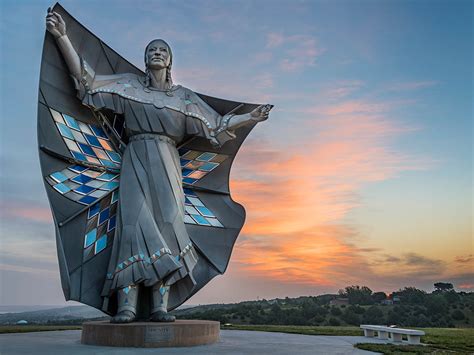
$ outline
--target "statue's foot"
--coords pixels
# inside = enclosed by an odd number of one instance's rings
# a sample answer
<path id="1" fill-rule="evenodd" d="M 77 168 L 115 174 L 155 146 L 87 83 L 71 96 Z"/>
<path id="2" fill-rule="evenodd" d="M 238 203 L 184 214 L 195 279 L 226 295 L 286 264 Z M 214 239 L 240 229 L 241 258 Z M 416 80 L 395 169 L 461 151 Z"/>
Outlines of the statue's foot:
<path id="1" fill-rule="evenodd" d="M 162 311 L 157 311 L 151 315 L 151 321 L 156 322 L 174 322 L 176 318 L 174 317 L 176 316 L 171 315 L 166 312 Z"/>
<path id="2" fill-rule="evenodd" d="M 113 317 L 112 317 L 110 322 L 113 323 L 129 323 L 134 321 L 135 319 L 135 315 L 133 312 L 126 310 L 118 313 Z"/>

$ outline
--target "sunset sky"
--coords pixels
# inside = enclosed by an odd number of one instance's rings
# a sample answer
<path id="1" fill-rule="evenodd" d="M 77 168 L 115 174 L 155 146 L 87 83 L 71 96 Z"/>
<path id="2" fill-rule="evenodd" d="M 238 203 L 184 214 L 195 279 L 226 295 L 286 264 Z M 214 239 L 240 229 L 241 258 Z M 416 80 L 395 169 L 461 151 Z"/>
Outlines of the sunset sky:
<path id="1" fill-rule="evenodd" d="M 245 206 L 248 218 L 236 245 L 226 274 L 218 277 L 188 302 L 194 304 L 331 293 L 350 284 L 366 285 L 375 291 L 391 291 L 407 285 L 431 291 L 434 281 L 452 282 L 457 290 L 474 291 L 473 198 L 473 1 L 219 1 L 66 1 L 60 2 L 74 17 L 124 57 L 143 70 L 143 48 L 153 38 L 164 38 L 173 48 L 173 80 L 200 93 L 240 101 L 275 104 L 269 120 L 257 126 L 243 146 L 234 163 L 231 176 L 232 198 Z M 1 305 L 26 304 L 61 304 L 65 302 L 60 286 L 53 223 L 40 172 L 36 137 L 37 97 L 45 12 L 52 2 L 3 0 L 0 5 L 1 29 L 0 152 L 1 156 L 0 233 Z"/>

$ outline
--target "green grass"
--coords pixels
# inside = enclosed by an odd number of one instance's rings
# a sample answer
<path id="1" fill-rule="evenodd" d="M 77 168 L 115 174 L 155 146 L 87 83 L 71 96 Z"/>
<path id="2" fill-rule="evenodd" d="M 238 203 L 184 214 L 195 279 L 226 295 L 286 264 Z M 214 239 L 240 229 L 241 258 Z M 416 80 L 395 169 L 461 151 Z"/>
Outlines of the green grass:
<path id="1" fill-rule="evenodd" d="M 421 330 L 425 331 L 426 335 L 422 337 L 422 342 L 428 346 L 415 346 L 384 344 L 371 344 L 365 343 L 356 345 L 358 348 L 382 353 L 385 354 L 405 354 L 409 353 L 414 354 L 429 354 L 433 353 L 438 354 L 470 354 L 474 353 L 474 328 L 418 328 Z"/>
<path id="2" fill-rule="evenodd" d="M 380 344 L 365 343 L 361 343 L 354 345 L 358 348 L 364 350 L 385 354 L 391 355 L 400 354 L 406 355 L 411 354 L 453 354 L 453 352 L 447 351 L 440 351 L 436 348 L 431 346 L 407 345 Z"/>
<path id="3" fill-rule="evenodd" d="M 10 325 L 7 326 L 0 326 L 0 334 L 11 333 L 19 333 L 32 332 L 49 331 L 72 330 L 79 330 L 83 327 L 79 325 Z"/>
<path id="4" fill-rule="evenodd" d="M 455 351 L 474 352 L 474 328 L 423 328 L 419 330 L 422 330 L 426 332 L 426 336 L 422 337 L 423 342 L 434 346 L 440 349 L 454 350 Z"/>
<path id="5" fill-rule="evenodd" d="M 422 337 L 423 343 L 428 345 L 408 345 L 378 344 L 362 343 L 355 346 L 359 348 L 385 354 L 470 354 L 474 353 L 474 328 L 418 328 L 425 331 L 426 335 Z M 230 326 L 222 326 L 222 329 L 247 330 L 290 333 L 296 334 L 315 335 L 352 336 L 362 336 L 363 332 L 358 327 L 328 326 L 297 326 L 263 325 L 234 325 Z"/>

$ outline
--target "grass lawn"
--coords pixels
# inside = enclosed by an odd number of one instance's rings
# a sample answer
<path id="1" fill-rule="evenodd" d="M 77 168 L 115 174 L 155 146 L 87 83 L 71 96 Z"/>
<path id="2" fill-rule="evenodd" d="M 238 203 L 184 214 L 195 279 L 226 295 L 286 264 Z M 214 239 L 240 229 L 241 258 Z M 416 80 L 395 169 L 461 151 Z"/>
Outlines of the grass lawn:
<path id="1" fill-rule="evenodd" d="M 42 331 L 47 331 L 70 330 L 79 330 L 83 327 L 79 325 L 9 325 L 7 326 L 0 326 L 0 334 L 11 333 L 37 332 Z"/>
<path id="2" fill-rule="evenodd" d="M 387 344 L 388 345 L 372 344 L 365 343 L 355 345 L 361 349 L 379 352 L 385 354 L 428 354 L 432 353 L 439 354 L 474 354 L 474 328 L 417 328 L 426 332 L 426 335 L 422 337 L 422 342 L 429 345 L 427 346 L 411 346 Z"/>
<path id="3" fill-rule="evenodd" d="M 418 328 L 427 334 L 422 338 L 422 342 L 429 345 L 414 345 L 375 344 L 365 343 L 357 344 L 356 347 L 364 350 L 368 350 L 385 354 L 428 354 L 432 353 L 439 354 L 474 354 L 474 328 Z M 230 326 L 223 326 L 222 329 L 252 330 L 261 331 L 292 333 L 310 335 L 333 335 L 362 336 L 363 332 L 358 327 L 324 326 L 282 326 L 276 325 L 272 326 L 268 325 L 234 325 Z"/>
<path id="4" fill-rule="evenodd" d="M 439 350 L 438 348 L 430 346 L 410 345 L 404 345 L 382 344 L 361 343 L 354 346 L 360 349 L 379 353 L 384 354 L 391 354 L 389 355 L 401 354 L 405 355 L 412 354 L 465 354 L 465 352 L 454 352 L 447 350 Z"/>

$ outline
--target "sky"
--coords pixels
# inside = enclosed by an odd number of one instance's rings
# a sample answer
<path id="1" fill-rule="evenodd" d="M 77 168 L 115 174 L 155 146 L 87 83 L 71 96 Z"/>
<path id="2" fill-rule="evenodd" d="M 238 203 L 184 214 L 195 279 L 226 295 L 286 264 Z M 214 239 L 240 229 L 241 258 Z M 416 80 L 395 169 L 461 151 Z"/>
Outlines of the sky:
<path id="1" fill-rule="evenodd" d="M 333 293 L 349 285 L 365 285 L 376 291 L 390 292 L 411 285 L 431 292 L 434 281 L 452 282 L 459 291 L 474 291 L 473 206 L 473 3 L 469 1 L 343 1 L 99 1 L 61 1 L 68 12 L 129 61 L 143 70 L 143 49 L 154 38 L 164 38 L 173 48 L 173 81 L 195 91 L 222 98 L 275 105 L 269 120 L 256 126 L 236 157 L 231 174 L 231 197 L 246 207 L 247 220 L 235 246 L 226 274 L 216 277 L 187 303 L 198 304 Z M 0 220 L 0 305 L 63 304 L 56 253 L 53 222 L 39 167 L 36 131 L 39 72 L 45 28 L 44 17 L 51 2 L 40 0 L 0 1 L 1 30 L 0 79 L 0 157 L 1 161 Z"/>

